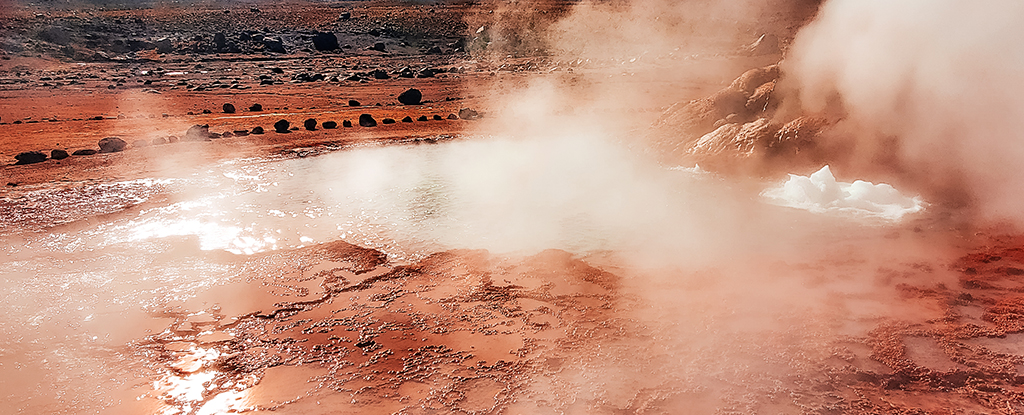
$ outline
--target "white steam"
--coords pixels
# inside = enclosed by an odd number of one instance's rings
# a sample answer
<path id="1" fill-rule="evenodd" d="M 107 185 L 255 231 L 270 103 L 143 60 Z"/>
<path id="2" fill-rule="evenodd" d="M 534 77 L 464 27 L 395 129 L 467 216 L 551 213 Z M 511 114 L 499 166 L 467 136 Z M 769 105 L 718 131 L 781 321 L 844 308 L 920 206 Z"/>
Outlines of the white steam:
<path id="1" fill-rule="evenodd" d="M 897 222 L 906 215 L 922 211 L 925 203 L 918 197 L 909 197 L 902 194 L 892 186 L 884 183 L 875 184 L 857 179 L 852 183 L 838 182 L 827 165 L 809 176 L 790 175 L 789 180 L 779 187 L 766 190 L 762 195 L 772 202 L 780 205 L 808 210 L 812 212 L 846 214 L 857 216 L 876 217 Z"/>
<path id="2" fill-rule="evenodd" d="M 1024 76 L 1024 50 L 1018 45 L 1024 37 L 1024 2 L 1003 0 L 975 3 L 950 0 L 912 0 L 896 2 L 881 0 L 831 0 L 824 5 L 817 20 L 799 34 L 786 63 L 786 74 L 799 84 L 802 105 L 809 110 L 822 110 L 830 100 L 838 97 L 856 131 L 856 156 L 865 161 L 884 153 L 895 152 L 905 175 L 935 193 L 962 192 L 987 218 L 1009 216 L 1019 219 L 1024 200 L 1015 189 L 1024 184 L 1024 175 L 1019 162 L 1024 156 Z M 895 137 L 896 149 L 886 146 Z"/>

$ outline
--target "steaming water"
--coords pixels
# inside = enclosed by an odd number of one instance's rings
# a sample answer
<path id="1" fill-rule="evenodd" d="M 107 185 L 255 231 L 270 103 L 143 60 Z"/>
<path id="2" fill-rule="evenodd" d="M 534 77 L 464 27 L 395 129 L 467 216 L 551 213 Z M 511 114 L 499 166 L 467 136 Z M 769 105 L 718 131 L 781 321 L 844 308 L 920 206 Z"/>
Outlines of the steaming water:
<path id="1" fill-rule="evenodd" d="M 151 393 L 153 376 L 125 346 L 130 342 L 165 329 L 171 320 L 158 316 L 205 290 L 239 277 L 235 260 L 247 254 L 340 240 L 385 251 L 392 261 L 402 262 L 448 248 L 483 248 L 498 252 L 530 253 L 556 247 L 580 254 L 604 250 L 624 251 L 646 258 L 667 258 L 691 265 L 746 251 L 772 252 L 772 246 L 785 245 L 794 233 L 805 234 L 811 229 L 864 229 L 860 223 L 791 211 L 757 202 L 760 185 L 727 182 L 710 175 L 655 166 L 624 157 L 621 148 L 579 138 L 543 141 L 474 140 L 431 146 L 364 148 L 307 158 L 276 160 L 236 160 L 207 170 L 153 180 L 170 191 L 170 200 L 97 223 L 5 238 L 1 276 L 0 308 L 5 315 L 0 332 L 0 413 L 88 413 L 115 406 L 137 413 L 155 413 L 151 401 L 138 398 Z M 743 235 L 775 235 L 769 240 L 739 237 Z"/>

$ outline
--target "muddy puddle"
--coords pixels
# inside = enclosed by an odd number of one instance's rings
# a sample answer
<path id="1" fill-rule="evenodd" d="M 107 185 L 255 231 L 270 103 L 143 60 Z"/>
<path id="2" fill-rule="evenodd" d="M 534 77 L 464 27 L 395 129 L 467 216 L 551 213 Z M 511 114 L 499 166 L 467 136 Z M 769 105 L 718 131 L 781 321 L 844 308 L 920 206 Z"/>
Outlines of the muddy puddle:
<path id="1" fill-rule="evenodd" d="M 997 406 L 1013 408 L 1024 362 L 1013 282 L 1024 264 L 1012 252 L 963 257 L 970 245 L 939 216 L 922 214 L 897 223 L 818 214 L 765 204 L 757 197 L 767 183 L 740 183 L 696 171 L 623 161 L 618 149 L 589 143 L 592 150 L 580 155 L 576 141 L 535 143 L 479 140 L 431 145 L 357 149 L 297 159 L 237 160 L 200 172 L 172 172 L 149 181 L 116 184 L 102 196 L 47 209 L 70 214 L 85 204 L 112 211 L 63 225 L 11 231 L 3 236 L 2 309 L 7 318 L 0 326 L 0 399 L 7 413 L 149 413 L 153 414 L 290 413 L 885 413 L 893 408 L 956 407 L 984 413 Z M 66 199 L 44 193 L 4 201 L 23 210 L 37 201 Z M 928 404 L 915 400 L 920 393 L 936 398 Z"/>

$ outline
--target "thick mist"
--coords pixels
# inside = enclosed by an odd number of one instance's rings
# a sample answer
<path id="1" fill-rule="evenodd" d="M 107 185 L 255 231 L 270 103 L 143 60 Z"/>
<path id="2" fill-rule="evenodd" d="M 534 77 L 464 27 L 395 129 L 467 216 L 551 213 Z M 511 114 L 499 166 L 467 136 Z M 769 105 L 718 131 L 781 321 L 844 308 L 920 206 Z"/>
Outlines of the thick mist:
<path id="1" fill-rule="evenodd" d="M 797 84 L 804 109 L 817 112 L 837 97 L 847 115 L 860 164 L 869 164 L 880 153 L 893 153 L 899 160 L 901 174 L 920 184 L 922 190 L 962 205 L 969 204 L 986 219 L 1009 218 L 1020 224 L 1024 200 L 1016 190 L 1024 181 L 1019 161 L 1024 155 L 1024 80 L 1019 75 L 1024 66 L 1024 52 L 1016 45 L 1024 36 L 1024 4 L 1016 1 L 995 1 L 979 4 L 950 1 L 886 1 L 834 0 L 824 3 L 818 18 L 799 34 L 783 66 L 789 81 Z"/>

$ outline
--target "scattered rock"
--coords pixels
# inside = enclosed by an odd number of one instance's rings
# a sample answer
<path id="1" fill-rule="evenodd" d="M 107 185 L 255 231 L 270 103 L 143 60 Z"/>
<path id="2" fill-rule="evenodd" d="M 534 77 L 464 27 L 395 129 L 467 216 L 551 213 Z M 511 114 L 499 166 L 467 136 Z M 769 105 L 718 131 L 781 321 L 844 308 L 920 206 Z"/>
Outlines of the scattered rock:
<path id="1" fill-rule="evenodd" d="M 227 103 L 226 102 L 223 106 L 223 112 L 227 114 L 232 114 L 236 112 L 236 110 L 233 104 Z"/>
<path id="2" fill-rule="evenodd" d="M 287 133 L 289 132 L 290 122 L 286 120 L 282 119 L 282 120 L 277 121 L 274 125 L 275 132 L 280 133 Z"/>
<path id="3" fill-rule="evenodd" d="M 420 105 L 422 98 L 422 93 L 418 89 L 412 88 L 407 90 L 400 94 L 397 98 L 399 102 L 405 105 Z"/>
<path id="4" fill-rule="evenodd" d="M 77 150 L 72 153 L 73 156 L 83 156 L 94 155 L 98 153 L 98 151 L 94 149 L 79 149 L 81 150 Z"/>
<path id="5" fill-rule="evenodd" d="M 210 114 L 213 112 L 208 109 L 204 109 L 203 111 L 202 109 L 202 114 Z"/>
<path id="6" fill-rule="evenodd" d="M 382 121 L 383 124 L 395 124 L 396 122 L 397 121 L 391 118 L 384 118 Z"/>
<path id="7" fill-rule="evenodd" d="M 341 20 L 347 20 L 351 19 L 351 13 L 347 11 L 340 13 L 338 19 Z"/>
<path id="8" fill-rule="evenodd" d="M 428 54 L 441 54 L 443 53 L 442 49 L 439 46 L 435 45 L 431 47 L 425 52 Z"/>
<path id="9" fill-rule="evenodd" d="M 433 115 L 433 120 L 439 121 L 445 119 L 439 115 Z"/>
<path id="10" fill-rule="evenodd" d="M 349 120 L 343 120 L 342 125 L 347 128 L 353 126 L 351 121 Z"/>
<path id="11" fill-rule="evenodd" d="M 259 112 L 263 110 L 262 104 L 256 103 L 249 107 L 249 111 L 252 112 Z"/>
<path id="12" fill-rule="evenodd" d="M 361 106 L 360 102 L 356 100 L 352 99 L 348 101 L 348 105 L 351 107 L 356 107 Z"/>
<path id="13" fill-rule="evenodd" d="M 361 114 L 358 121 L 360 126 L 365 127 L 375 127 L 377 124 L 376 120 L 369 114 Z"/>
<path id="14" fill-rule="evenodd" d="M 404 123 L 412 123 L 413 121 L 413 119 L 409 116 L 405 116 L 401 121 Z"/>
<path id="15" fill-rule="evenodd" d="M 120 152 L 124 150 L 127 146 L 127 142 L 120 138 L 116 137 L 107 137 L 102 139 L 98 143 L 100 149 L 100 153 L 109 153 Z"/>
<path id="16" fill-rule="evenodd" d="M 325 129 L 334 129 L 338 126 L 337 122 L 331 121 L 327 121 L 322 123 L 322 127 Z"/>
<path id="17" fill-rule="evenodd" d="M 167 141 L 170 143 L 176 143 L 180 141 L 179 137 L 172 135 L 167 137 Z"/>
<path id="18" fill-rule="evenodd" d="M 187 141 L 208 141 L 210 138 L 209 125 L 194 125 L 185 132 L 184 139 Z"/>
<path id="19" fill-rule="evenodd" d="M 457 115 L 453 114 L 449 114 L 447 117 L 448 120 L 458 120 L 459 118 Z"/>
<path id="20" fill-rule="evenodd" d="M 375 70 L 371 72 L 371 76 L 375 79 L 379 80 L 383 80 L 390 79 L 390 75 L 386 74 L 388 73 L 382 69 L 375 69 Z"/>
<path id="21" fill-rule="evenodd" d="M 16 165 L 23 165 L 37 163 L 45 161 L 47 157 L 43 152 L 37 151 L 30 151 L 26 152 L 23 152 L 16 155 L 15 158 L 17 160 Z"/>
<path id="22" fill-rule="evenodd" d="M 423 115 L 421 115 L 421 116 L 417 118 L 417 121 L 423 122 L 428 121 L 428 120 L 427 116 Z"/>
<path id="23" fill-rule="evenodd" d="M 478 119 L 481 117 L 479 113 L 472 109 L 467 108 L 463 108 L 458 112 L 458 117 L 465 120 L 473 120 Z"/>
<path id="24" fill-rule="evenodd" d="M 61 160 L 69 157 L 69 153 L 66 151 L 62 149 L 53 149 L 55 150 L 51 150 L 50 157 L 52 159 L 57 160 Z"/>
<path id="25" fill-rule="evenodd" d="M 263 127 L 259 126 L 255 126 L 251 131 L 251 134 L 258 135 L 264 134 L 264 130 Z"/>
<path id="26" fill-rule="evenodd" d="M 303 125 L 305 129 L 311 131 L 316 130 L 317 123 L 316 119 L 311 118 L 306 120 L 305 120 Z"/>
<path id="27" fill-rule="evenodd" d="M 386 46 L 384 42 L 375 42 L 369 49 L 382 52 L 386 52 Z"/>
<path id="28" fill-rule="evenodd" d="M 287 53 L 282 40 L 275 38 L 265 37 L 263 40 L 264 49 L 269 52 L 278 53 Z"/>
<path id="29" fill-rule="evenodd" d="M 165 37 L 159 39 L 155 41 L 154 45 L 158 53 L 166 54 L 173 52 L 173 44 L 171 39 Z"/>
<path id="30" fill-rule="evenodd" d="M 234 130 L 233 132 L 235 136 L 242 137 L 246 136 L 250 134 L 249 130 Z"/>
<path id="31" fill-rule="evenodd" d="M 233 137 L 234 135 L 232 132 L 228 131 L 227 131 L 220 134 L 220 137 L 225 138 Z"/>
<path id="32" fill-rule="evenodd" d="M 339 46 L 337 38 L 334 33 L 320 32 L 313 36 L 312 40 L 314 47 L 317 51 L 331 51 L 339 49 Z"/>

